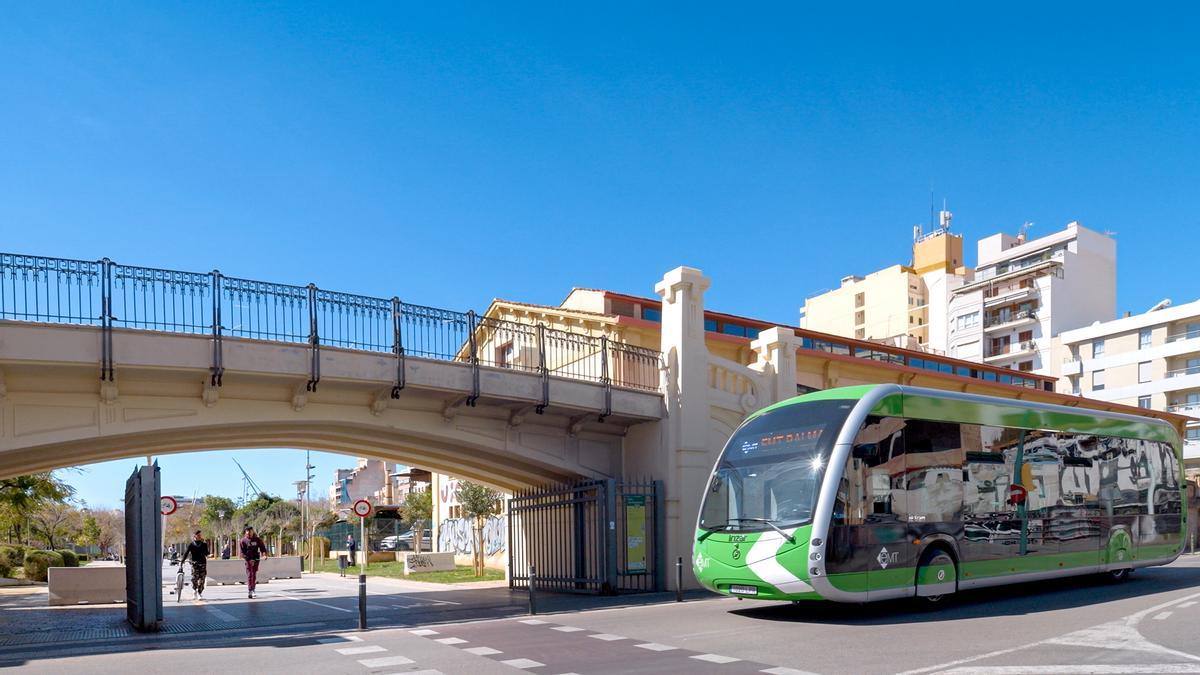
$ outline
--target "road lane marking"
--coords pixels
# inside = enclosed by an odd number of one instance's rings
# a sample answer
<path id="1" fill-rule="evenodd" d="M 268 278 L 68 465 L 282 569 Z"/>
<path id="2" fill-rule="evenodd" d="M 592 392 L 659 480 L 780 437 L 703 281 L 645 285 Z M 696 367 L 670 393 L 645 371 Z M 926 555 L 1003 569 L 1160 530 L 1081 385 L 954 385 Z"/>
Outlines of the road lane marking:
<path id="1" fill-rule="evenodd" d="M 566 633 L 579 632 L 585 630 L 585 629 L 577 627 L 567 626 L 557 626 L 550 629 L 553 630 Z"/>
<path id="2" fill-rule="evenodd" d="M 500 650 L 498 650 L 485 646 L 466 648 L 462 650 L 475 655 L 484 656 L 504 653 Z"/>
<path id="3" fill-rule="evenodd" d="M 714 654 L 701 654 L 691 656 L 688 658 L 719 664 L 725 664 L 739 661 L 742 660 L 738 658 Z"/>
<path id="4" fill-rule="evenodd" d="M 961 665 L 1008 654 L 1033 647 L 1051 644 L 1060 644 L 1111 649 L 1122 649 L 1126 645 L 1118 644 L 1109 630 L 1117 630 L 1127 634 L 1122 636 L 1128 640 L 1137 640 L 1129 643 L 1136 649 L 1179 656 L 1200 661 L 1200 656 L 1194 655 L 1160 646 L 1145 640 L 1136 629 L 1136 625 L 1147 615 L 1179 604 L 1185 601 L 1200 599 L 1200 593 L 1195 593 L 1179 598 L 1161 603 L 1118 620 L 1051 638 L 1013 647 L 903 672 L 897 675 L 917 675 L 950 669 Z"/>
<path id="5" fill-rule="evenodd" d="M 295 597 L 284 594 L 284 593 L 277 592 L 274 594 L 287 599 L 323 607 L 334 610 L 349 613 L 354 610 L 342 608 L 335 606 L 310 600 Z"/>
<path id="6" fill-rule="evenodd" d="M 589 635 L 588 637 L 604 641 L 612 641 L 623 640 L 628 639 L 623 636 L 613 634 L 601 633 Z"/>
<path id="7" fill-rule="evenodd" d="M 414 664 L 414 660 L 401 656 L 392 656 L 390 657 L 385 657 L 369 659 L 364 659 L 357 661 L 362 665 L 369 668 L 376 668 L 389 666 Z"/>
<path id="8" fill-rule="evenodd" d="M 501 663 L 520 669 L 529 669 L 542 667 L 546 664 L 529 659 L 523 658 L 516 658 L 518 659 L 513 659 L 501 661 Z"/>
<path id="9" fill-rule="evenodd" d="M 808 671 L 804 671 L 786 667 L 775 667 L 773 668 L 766 669 L 759 671 L 771 675 L 817 675 Z"/>
<path id="10" fill-rule="evenodd" d="M 438 631 L 430 629 L 418 629 L 414 630 L 410 630 L 409 632 L 414 635 L 421 636 L 425 636 L 434 635 L 438 634 Z"/>
<path id="11" fill-rule="evenodd" d="M 636 647 L 652 651 L 660 652 L 663 651 L 670 651 L 678 648 L 671 646 L 658 643 L 644 643 L 635 645 Z"/>
<path id="12" fill-rule="evenodd" d="M 524 620 L 520 620 L 520 623 L 531 625 L 541 625 L 549 623 L 543 620 L 533 619 L 526 619 Z"/>
<path id="13" fill-rule="evenodd" d="M 316 643 L 323 644 L 332 644 L 346 642 L 361 642 L 363 638 L 351 635 L 349 636 L 337 636 L 318 639 Z"/>
<path id="14" fill-rule="evenodd" d="M 1200 666 L 1193 663 L 1113 664 L 1093 663 L 1074 665 L 990 665 L 979 665 L 969 668 L 956 668 L 952 670 L 938 670 L 938 675 L 1087 675 L 1093 674 L 1102 675 L 1118 675 L 1142 673 L 1200 673 Z"/>
<path id="15" fill-rule="evenodd" d="M 368 646 L 345 648 L 335 650 L 340 654 L 345 655 L 354 655 L 387 651 L 387 649 L 381 646 L 375 645 L 368 645 Z"/>
<path id="16" fill-rule="evenodd" d="M 1153 617 L 1154 620 L 1160 620 L 1158 621 L 1164 620 L 1170 617 L 1173 612 L 1169 611 L 1165 611 L 1158 614 Z"/>
<path id="17" fill-rule="evenodd" d="M 447 645 L 451 645 L 467 643 L 467 640 L 455 637 L 448 637 L 444 638 L 435 639 L 436 642 Z"/>
<path id="18" fill-rule="evenodd" d="M 1186 602 L 1179 605 L 1179 608 L 1183 609 L 1184 608 L 1188 608 L 1197 604 L 1197 601 L 1188 601 L 1190 602 Z"/>

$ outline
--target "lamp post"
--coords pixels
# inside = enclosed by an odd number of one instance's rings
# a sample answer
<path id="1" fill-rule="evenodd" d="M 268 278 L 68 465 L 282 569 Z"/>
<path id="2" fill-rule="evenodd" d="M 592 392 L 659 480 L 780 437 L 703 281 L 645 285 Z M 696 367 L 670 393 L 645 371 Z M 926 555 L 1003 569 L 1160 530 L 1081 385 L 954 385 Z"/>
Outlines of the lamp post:
<path id="1" fill-rule="evenodd" d="M 225 532 L 223 522 L 225 515 L 225 511 L 219 508 L 217 512 L 220 524 L 220 531 L 218 539 L 218 548 L 223 550 L 223 540 Z"/>

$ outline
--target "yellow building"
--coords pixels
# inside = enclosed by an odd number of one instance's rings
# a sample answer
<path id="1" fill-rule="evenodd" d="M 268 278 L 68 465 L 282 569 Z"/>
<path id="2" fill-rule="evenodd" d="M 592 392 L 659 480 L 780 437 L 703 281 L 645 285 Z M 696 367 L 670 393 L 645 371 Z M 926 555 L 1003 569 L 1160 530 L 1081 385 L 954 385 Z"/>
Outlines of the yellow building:
<path id="1" fill-rule="evenodd" d="M 947 310 L 950 291 L 969 280 L 970 272 L 963 266 L 963 238 L 948 231 L 951 214 L 942 211 L 942 227 L 926 235 L 917 234 L 914 240 L 911 265 L 895 265 L 864 276 L 844 276 L 839 288 L 806 298 L 800 324 L 802 328 L 863 340 L 875 340 L 944 354 L 947 329 Z"/>

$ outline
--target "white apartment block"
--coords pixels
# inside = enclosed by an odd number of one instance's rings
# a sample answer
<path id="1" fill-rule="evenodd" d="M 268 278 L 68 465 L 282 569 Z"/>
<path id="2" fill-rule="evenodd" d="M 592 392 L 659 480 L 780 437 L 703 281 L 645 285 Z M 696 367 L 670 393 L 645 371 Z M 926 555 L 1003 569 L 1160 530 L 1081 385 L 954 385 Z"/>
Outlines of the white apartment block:
<path id="1" fill-rule="evenodd" d="M 1060 391 L 1097 399 L 1200 417 L 1200 300 L 1183 305 L 1162 307 L 1163 303 L 1148 312 L 1064 332 L 1060 336 L 1062 361 L 1061 368 Z M 1189 424 L 1185 440 L 1185 460 L 1200 463 L 1200 419 Z"/>
<path id="2" fill-rule="evenodd" d="M 979 241 L 974 280 L 950 289 L 947 344 L 949 356 L 1019 370 L 1057 374 L 1057 364 L 1051 364 L 1053 335 L 1115 317 L 1116 245 L 1113 239 L 1072 222 L 1063 230 L 1031 241 L 1020 235 L 995 234 Z"/>

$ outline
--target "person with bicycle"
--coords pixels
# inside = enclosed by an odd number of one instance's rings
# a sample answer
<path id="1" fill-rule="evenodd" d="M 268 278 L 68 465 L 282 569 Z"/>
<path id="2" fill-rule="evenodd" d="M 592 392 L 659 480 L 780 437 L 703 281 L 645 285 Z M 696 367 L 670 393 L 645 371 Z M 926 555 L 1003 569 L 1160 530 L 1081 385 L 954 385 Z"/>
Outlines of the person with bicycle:
<path id="1" fill-rule="evenodd" d="M 192 562 L 192 586 L 194 599 L 201 599 L 204 591 L 207 572 L 207 559 L 209 555 L 208 543 L 202 539 L 201 530 L 196 530 L 193 535 L 193 539 L 184 552 L 181 564 L 181 572 L 183 563 L 188 561 Z"/>
<path id="2" fill-rule="evenodd" d="M 252 526 L 247 525 L 244 529 L 244 536 L 239 542 L 240 554 L 245 563 L 247 578 L 248 597 L 252 599 L 255 597 L 256 579 L 261 555 L 269 557 L 269 551 L 262 539 L 256 534 Z"/>

